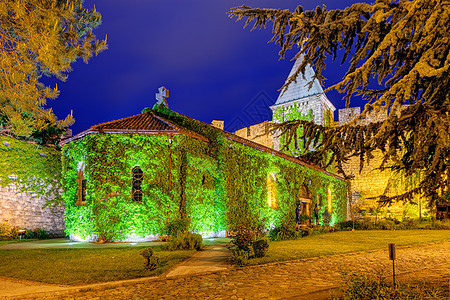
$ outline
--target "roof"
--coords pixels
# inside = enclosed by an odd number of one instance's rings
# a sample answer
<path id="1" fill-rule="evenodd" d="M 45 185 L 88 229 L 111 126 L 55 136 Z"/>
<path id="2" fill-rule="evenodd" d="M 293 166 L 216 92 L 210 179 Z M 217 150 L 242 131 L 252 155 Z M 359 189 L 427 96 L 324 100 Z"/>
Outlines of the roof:
<path id="1" fill-rule="evenodd" d="M 110 133 L 133 134 L 166 134 L 168 135 L 183 134 L 206 142 L 210 142 L 206 137 L 202 135 L 180 126 L 171 121 L 168 114 L 165 118 L 164 113 L 158 113 L 158 115 L 152 111 L 141 113 L 141 114 L 108 122 L 95 125 L 88 129 L 70 138 L 61 141 L 60 145 L 66 144 L 72 141 L 80 139 L 89 134 L 103 134 Z M 164 108 L 166 110 L 172 114 L 203 124 L 214 130 L 219 131 L 224 134 L 227 140 L 240 143 L 258 150 L 275 155 L 298 164 L 318 171 L 341 180 L 345 180 L 343 177 L 326 171 L 319 167 L 297 158 L 288 155 L 257 143 L 238 136 L 234 134 L 215 127 L 211 125 Z"/>
<path id="2" fill-rule="evenodd" d="M 281 91 L 279 97 L 274 105 L 277 105 L 297 100 L 315 95 L 322 94 L 323 90 L 318 80 L 314 79 L 313 83 L 311 88 L 309 90 L 309 84 L 312 80 L 315 73 L 311 66 L 308 64 L 305 69 L 305 73 L 303 75 L 300 71 L 295 81 L 291 82 L 288 86 L 286 90 Z M 285 82 L 293 75 L 301 64 L 303 60 L 303 56 L 300 56 L 295 62 L 288 77 Z"/>
<path id="3" fill-rule="evenodd" d="M 323 169 L 318 166 L 305 161 L 302 159 L 291 156 L 284 153 L 265 146 L 261 144 L 255 142 L 236 135 L 236 134 L 231 133 L 221 129 L 214 126 L 178 113 L 176 114 L 188 119 L 201 123 L 213 129 L 214 130 L 219 131 L 224 134 L 227 140 L 239 143 L 270 154 L 275 155 L 295 163 L 315 170 L 338 179 L 345 181 L 345 178 L 336 174 L 327 171 Z"/>
<path id="4" fill-rule="evenodd" d="M 178 126 L 169 121 L 158 116 L 152 112 L 147 112 L 116 120 L 95 125 L 84 131 L 76 135 L 61 141 L 59 145 L 63 145 L 72 141 L 80 139 L 89 134 L 93 134 L 98 133 L 102 134 L 109 133 L 136 134 L 166 134 L 168 135 L 183 134 L 205 141 L 209 141 L 204 136 Z"/>

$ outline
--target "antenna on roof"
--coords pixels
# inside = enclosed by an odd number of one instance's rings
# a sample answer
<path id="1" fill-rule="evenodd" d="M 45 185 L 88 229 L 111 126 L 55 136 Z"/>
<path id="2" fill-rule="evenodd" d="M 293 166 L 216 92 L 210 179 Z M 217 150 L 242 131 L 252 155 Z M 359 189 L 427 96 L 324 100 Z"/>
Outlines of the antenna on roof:
<path id="1" fill-rule="evenodd" d="M 168 104 L 167 99 L 169 96 L 169 90 L 165 87 L 163 86 L 159 88 L 159 93 L 156 93 L 155 97 L 156 95 L 157 104 L 160 105 L 164 102 L 164 106 L 167 108 L 168 108 Z"/>

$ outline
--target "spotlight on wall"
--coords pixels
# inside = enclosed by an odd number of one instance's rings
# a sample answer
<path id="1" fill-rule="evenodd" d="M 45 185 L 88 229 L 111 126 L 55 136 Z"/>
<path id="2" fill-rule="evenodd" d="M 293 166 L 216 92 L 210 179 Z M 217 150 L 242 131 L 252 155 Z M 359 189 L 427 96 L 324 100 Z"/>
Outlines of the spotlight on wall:
<path id="1" fill-rule="evenodd" d="M 308 185 L 311 185 L 312 183 L 312 181 L 310 177 L 308 175 L 307 180 Z"/>

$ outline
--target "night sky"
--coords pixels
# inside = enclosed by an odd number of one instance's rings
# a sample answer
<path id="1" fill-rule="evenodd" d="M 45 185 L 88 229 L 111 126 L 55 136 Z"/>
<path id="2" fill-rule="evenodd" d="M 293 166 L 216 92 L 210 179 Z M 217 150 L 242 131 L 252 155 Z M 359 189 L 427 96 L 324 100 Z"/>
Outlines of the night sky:
<path id="1" fill-rule="evenodd" d="M 81 60 L 72 65 L 73 69 L 66 82 L 57 82 L 61 93 L 57 100 L 49 100 L 49 104 L 60 119 L 64 118 L 72 108 L 76 122 L 71 128 L 75 134 L 87 129 L 93 125 L 137 114 L 145 107 L 152 107 L 156 101 L 155 94 L 160 86 L 166 86 L 170 92 L 168 100 L 170 109 L 208 123 L 214 119 L 225 120 L 225 130 L 233 131 L 239 128 L 255 124 L 272 118 L 268 106 L 274 104 L 281 88 L 293 64 L 291 59 L 297 51 L 291 51 L 285 59 L 279 60 L 279 45 L 266 43 L 272 38 L 271 22 L 266 30 L 256 30 L 251 33 L 250 28 L 243 28 L 244 21 L 235 22 L 226 15 L 230 8 L 244 4 L 254 7 L 288 9 L 292 11 L 300 4 L 306 9 L 313 9 L 318 5 L 325 4 L 328 9 L 344 8 L 358 1 L 346 0 L 203 0 L 85 0 L 85 7 L 92 8 L 94 4 L 102 16 L 102 24 L 93 32 L 100 38 L 108 37 L 108 49 L 84 64 Z M 326 87 L 340 80 L 346 69 L 330 59 L 324 74 L 327 79 Z M 340 93 L 333 91 L 326 94 L 337 108 L 343 108 L 345 104 Z M 351 106 L 359 105 L 357 100 Z"/>

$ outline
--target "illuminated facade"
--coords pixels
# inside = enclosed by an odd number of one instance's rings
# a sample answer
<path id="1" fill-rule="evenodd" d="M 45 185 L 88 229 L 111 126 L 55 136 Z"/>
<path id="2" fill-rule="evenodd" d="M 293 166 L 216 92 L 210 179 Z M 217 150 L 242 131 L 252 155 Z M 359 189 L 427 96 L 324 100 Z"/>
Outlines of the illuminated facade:
<path id="1" fill-rule="evenodd" d="M 343 221 L 346 217 L 346 199 L 347 183 L 340 177 L 295 158 L 209 125 L 156 105 L 154 109 L 135 116 L 97 125 L 62 142 L 63 154 L 64 197 L 66 213 L 66 231 L 72 239 L 91 240 L 99 239 L 110 240 L 151 240 L 164 233 L 164 229 L 167 224 L 181 218 L 189 218 L 189 229 L 205 236 L 219 236 L 243 223 L 260 224 L 268 228 L 286 223 L 296 224 L 296 208 L 299 202 L 308 202 L 308 206 L 317 203 L 324 208 L 332 207 L 331 222 Z M 81 175 L 80 165 L 84 169 Z"/>

